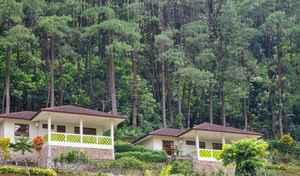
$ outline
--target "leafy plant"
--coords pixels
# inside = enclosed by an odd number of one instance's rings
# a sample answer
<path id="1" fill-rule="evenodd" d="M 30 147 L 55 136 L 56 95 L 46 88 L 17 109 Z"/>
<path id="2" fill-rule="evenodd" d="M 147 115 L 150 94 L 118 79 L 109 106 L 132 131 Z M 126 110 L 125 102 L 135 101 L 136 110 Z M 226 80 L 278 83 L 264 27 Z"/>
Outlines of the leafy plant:
<path id="1" fill-rule="evenodd" d="M 125 157 L 112 161 L 102 162 L 97 164 L 98 167 L 101 168 L 107 168 L 111 169 L 113 168 L 130 169 L 143 169 L 145 168 L 145 164 L 141 161 L 133 157 Z"/>
<path id="2" fill-rule="evenodd" d="M 171 163 L 172 168 L 171 173 L 174 174 L 181 174 L 185 176 L 189 176 L 193 174 L 193 170 L 192 161 L 186 160 L 176 160 Z"/>
<path id="3" fill-rule="evenodd" d="M 167 159 L 167 154 L 166 156 L 165 152 L 159 151 L 148 151 L 146 152 L 131 152 L 117 153 L 116 157 L 118 158 L 129 157 L 134 157 L 142 161 L 153 162 L 165 162 Z"/>
<path id="4" fill-rule="evenodd" d="M 241 140 L 236 142 L 231 145 L 226 145 L 221 155 L 222 161 L 223 159 L 223 164 L 226 166 L 230 164 L 235 164 L 236 166 L 235 176 L 252 176 L 256 175 L 257 170 L 264 167 L 266 162 L 266 158 L 268 154 L 267 150 L 268 146 L 268 144 L 262 140 L 248 139 L 244 139 L 246 140 Z"/>
<path id="5" fill-rule="evenodd" d="M 160 173 L 160 176 L 170 176 L 171 174 L 172 166 L 170 165 L 166 165 L 162 170 Z"/>
<path id="6" fill-rule="evenodd" d="M 50 169 L 34 168 L 30 168 L 27 172 L 27 170 L 21 167 L 9 166 L 0 166 L 0 174 L 10 174 L 25 175 L 29 172 L 31 175 L 36 176 L 57 176 L 57 174 L 54 170 Z"/>
<path id="7" fill-rule="evenodd" d="M 0 148 L 3 155 L 3 159 L 5 160 L 9 159 L 9 152 L 10 138 L 0 138 Z"/>
<path id="8" fill-rule="evenodd" d="M 29 138 L 25 137 L 20 137 L 22 138 L 18 138 L 15 143 L 16 144 L 11 144 L 10 146 L 13 150 L 13 151 L 17 152 L 21 152 L 22 155 L 25 155 L 26 151 L 27 152 L 31 153 L 32 151 L 33 145 L 31 141 L 30 142 Z"/>
<path id="9" fill-rule="evenodd" d="M 79 151 L 72 151 L 65 153 L 61 153 L 59 156 L 54 159 L 55 162 L 66 163 L 88 163 L 89 161 L 89 159 L 86 153 Z"/>
<path id="10" fill-rule="evenodd" d="M 33 146 L 32 142 L 28 139 L 30 138 L 25 137 L 21 137 L 16 140 L 15 144 L 11 144 L 11 146 L 10 146 L 13 150 L 13 151 L 17 152 L 21 152 L 22 155 L 25 155 L 26 151 L 27 152 L 31 153 L 32 151 Z M 30 175 L 30 170 L 29 170 L 27 165 L 27 161 L 25 158 L 25 164 L 28 175 Z"/>

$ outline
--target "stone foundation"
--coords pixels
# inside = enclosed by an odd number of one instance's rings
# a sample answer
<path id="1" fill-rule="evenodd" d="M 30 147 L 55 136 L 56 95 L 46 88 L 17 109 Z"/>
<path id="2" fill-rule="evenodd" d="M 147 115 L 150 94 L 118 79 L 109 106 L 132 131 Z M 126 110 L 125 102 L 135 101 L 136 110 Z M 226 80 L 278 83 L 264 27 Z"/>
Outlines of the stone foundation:
<path id="1" fill-rule="evenodd" d="M 222 163 L 223 162 L 215 161 L 209 161 L 193 160 L 193 165 L 194 171 L 199 173 L 202 174 L 208 174 L 206 175 L 213 173 L 219 173 L 217 172 L 222 171 L 224 172 L 226 176 L 234 176 L 235 168 L 232 166 L 224 167 Z"/>
<path id="2" fill-rule="evenodd" d="M 80 151 L 86 153 L 89 158 L 89 159 L 96 160 L 112 160 L 114 159 L 113 150 L 109 149 L 103 149 L 85 148 L 70 147 L 60 146 L 50 146 L 51 152 L 51 158 L 50 158 L 53 162 L 53 159 L 59 156 L 60 154 L 65 153 L 72 151 Z M 47 166 L 47 163 L 49 146 L 48 145 L 43 148 L 42 155 L 43 157 L 40 159 L 39 164 L 42 166 Z"/>
<path id="3" fill-rule="evenodd" d="M 104 149 L 84 148 L 71 147 L 59 146 L 51 146 L 51 158 L 50 158 L 53 162 L 53 159 L 59 156 L 60 154 L 69 152 L 70 151 L 80 151 L 86 153 L 89 158 L 93 160 L 112 160 L 114 159 L 113 150 L 109 149 Z M 31 161 L 35 163 L 38 163 L 39 166 L 43 166 L 45 167 L 47 166 L 48 154 L 49 145 L 45 145 L 42 150 L 40 154 L 35 151 L 34 149 L 32 153 L 25 153 L 25 156 L 20 153 L 11 152 L 10 155 L 10 160 L 20 162 L 26 160 Z M 2 155 L 0 152 L 0 161 L 3 161 Z"/>

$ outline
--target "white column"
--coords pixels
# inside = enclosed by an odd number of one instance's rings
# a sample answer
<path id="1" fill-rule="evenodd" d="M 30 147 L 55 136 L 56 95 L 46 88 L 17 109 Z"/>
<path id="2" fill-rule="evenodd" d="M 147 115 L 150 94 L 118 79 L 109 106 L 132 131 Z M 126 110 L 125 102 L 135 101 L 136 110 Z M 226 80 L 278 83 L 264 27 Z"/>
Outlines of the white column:
<path id="1" fill-rule="evenodd" d="M 222 137 L 222 148 L 224 148 L 225 143 L 226 145 L 226 140 L 224 134 Z"/>
<path id="2" fill-rule="evenodd" d="M 50 146 L 51 142 L 51 129 L 52 131 L 51 124 L 51 117 L 48 117 L 48 152 L 47 163 L 47 167 L 50 168 L 51 166 L 51 159 L 52 161 L 51 156 L 52 158 L 51 149 L 51 144 Z"/>
<path id="3" fill-rule="evenodd" d="M 83 121 L 84 120 L 80 119 L 80 139 L 81 145 L 83 142 Z"/>
<path id="4" fill-rule="evenodd" d="M 114 126 L 115 125 L 111 124 L 111 134 L 112 148 L 112 155 L 114 160 L 115 158 L 115 154 L 114 151 L 115 153 L 114 146 Z"/>
<path id="5" fill-rule="evenodd" d="M 48 117 L 48 143 L 50 143 L 51 139 L 51 129 L 52 131 L 51 126 L 51 117 Z"/>
<path id="6" fill-rule="evenodd" d="M 199 142 L 199 137 L 197 134 L 196 139 L 196 148 L 197 156 L 197 160 L 200 160 L 200 155 Z"/>

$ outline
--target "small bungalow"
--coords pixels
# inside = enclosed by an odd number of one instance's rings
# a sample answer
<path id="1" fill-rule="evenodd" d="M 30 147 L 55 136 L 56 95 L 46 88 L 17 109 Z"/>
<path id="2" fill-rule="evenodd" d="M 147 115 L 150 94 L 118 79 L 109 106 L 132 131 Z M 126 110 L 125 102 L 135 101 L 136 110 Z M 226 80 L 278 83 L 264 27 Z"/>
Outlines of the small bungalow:
<path id="1" fill-rule="evenodd" d="M 125 120 L 122 116 L 98 111 L 77 106 L 69 105 L 64 106 L 59 106 L 41 109 L 39 112 L 24 111 L 5 114 L 0 114 L 0 137 L 5 137 L 10 138 L 13 143 L 17 138 L 24 137 L 33 138 L 37 136 L 44 136 L 46 140 L 42 152 L 44 157 L 39 161 L 41 165 L 47 166 L 51 166 L 51 161 L 61 153 L 72 150 L 77 150 L 84 151 L 88 154 L 90 158 L 98 160 L 110 160 L 114 159 L 114 130 L 118 124 Z M 34 160 L 38 159 L 34 153 L 32 154 L 27 154 L 27 158 Z M 16 154 L 12 157 L 19 157 L 21 156 Z"/>
<path id="2" fill-rule="evenodd" d="M 185 130 L 183 129 L 177 129 L 165 128 L 156 130 L 146 135 L 139 138 L 133 142 L 133 144 L 142 145 L 146 148 L 154 150 L 163 150 L 169 155 L 175 155 L 183 157 L 188 157 L 199 160 L 217 161 L 221 152 L 223 148 L 224 144 L 229 144 L 235 141 L 248 138 L 259 138 L 263 135 L 260 133 L 230 127 L 226 127 L 219 125 L 207 123 L 203 123 L 190 129 Z"/>

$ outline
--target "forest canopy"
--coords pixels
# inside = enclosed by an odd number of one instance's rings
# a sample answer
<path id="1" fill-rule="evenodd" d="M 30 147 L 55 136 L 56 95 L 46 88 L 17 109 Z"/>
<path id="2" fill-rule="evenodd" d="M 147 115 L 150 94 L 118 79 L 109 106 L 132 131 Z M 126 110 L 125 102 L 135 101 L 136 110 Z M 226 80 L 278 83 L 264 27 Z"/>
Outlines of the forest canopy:
<path id="1" fill-rule="evenodd" d="M 41 108 L 66 104 L 76 104 L 103 111 L 127 115 L 127 120 L 120 129 L 122 135 L 139 135 L 160 127 L 188 128 L 203 122 L 208 122 L 252 130 L 260 131 L 268 137 L 278 137 L 285 133 L 291 133 L 296 139 L 300 138 L 300 0 L 295 0 L 0 0 L 0 90 L 2 94 L 1 109 L 2 113 L 29 110 L 37 110 Z"/>

